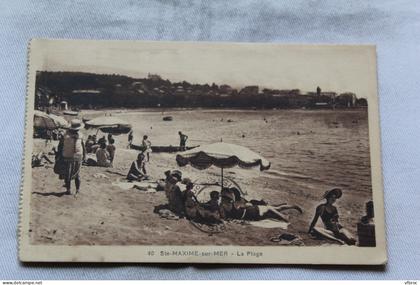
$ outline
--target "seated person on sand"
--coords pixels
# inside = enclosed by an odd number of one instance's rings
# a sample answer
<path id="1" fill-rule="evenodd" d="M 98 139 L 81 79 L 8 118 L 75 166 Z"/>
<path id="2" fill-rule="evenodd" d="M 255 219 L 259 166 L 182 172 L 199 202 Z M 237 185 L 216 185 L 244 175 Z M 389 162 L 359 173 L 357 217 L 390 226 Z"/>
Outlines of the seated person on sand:
<path id="1" fill-rule="evenodd" d="M 235 191 L 240 191 L 233 187 L 234 188 L 224 188 L 221 194 L 222 198 L 220 206 L 221 210 L 222 217 L 225 219 L 230 219 L 251 220 L 256 221 L 266 219 L 274 219 L 283 220 L 288 222 L 288 217 L 280 212 L 287 210 L 293 209 L 302 214 L 301 208 L 295 205 L 280 204 L 276 206 L 264 205 L 253 204 L 249 202 L 245 202 L 246 200 L 242 200 L 235 201 Z"/>
<path id="2" fill-rule="evenodd" d="M 210 201 L 207 202 L 202 204 L 198 207 L 198 211 L 199 221 L 205 223 L 212 224 L 223 223 L 222 217 L 219 204 L 220 195 L 218 191 L 212 191 L 210 194 Z"/>
<path id="3" fill-rule="evenodd" d="M 31 161 L 32 168 L 37 167 L 45 166 L 44 165 L 43 160 L 47 161 L 50 164 L 54 163 L 44 154 L 45 153 L 41 151 L 35 155 L 32 155 L 32 163 Z"/>
<path id="4" fill-rule="evenodd" d="M 86 152 L 88 153 L 92 153 L 92 147 L 95 143 L 92 136 L 90 134 L 87 139 L 85 144 Z"/>
<path id="5" fill-rule="evenodd" d="M 342 196 L 342 191 L 338 187 L 333 189 L 325 192 L 323 198 L 326 198 L 326 203 L 319 205 L 316 209 L 315 215 L 309 228 L 308 233 L 312 234 L 316 234 L 328 239 L 334 240 L 343 244 L 354 245 L 355 241 L 354 237 L 350 234 L 348 230 L 344 229 L 340 224 L 338 220 L 339 217 L 337 209 L 333 204 L 338 199 Z M 315 226 L 319 218 L 320 216 L 325 228 L 317 227 Z"/>
<path id="6" fill-rule="evenodd" d="M 145 163 L 144 161 L 145 157 L 143 153 L 139 153 L 137 157 L 137 160 L 132 162 L 132 163 L 126 178 L 130 181 L 139 181 L 146 180 L 148 179 L 147 172 L 145 167 Z"/>
<path id="7" fill-rule="evenodd" d="M 106 140 L 105 136 L 103 136 L 100 138 L 99 139 L 97 142 L 97 144 L 101 145 L 103 142 L 105 145 L 107 141 Z"/>
<path id="8" fill-rule="evenodd" d="M 90 153 L 96 153 L 96 150 L 99 149 L 100 145 L 98 141 L 97 143 L 97 139 L 96 135 L 92 135 L 91 138 L 92 143 L 90 151 Z"/>
<path id="9" fill-rule="evenodd" d="M 192 191 L 192 190 L 194 186 L 192 182 L 187 182 L 186 185 L 186 189 L 183 193 L 184 206 L 185 210 L 185 214 L 188 219 L 193 220 L 197 218 L 197 215 L 199 203 L 195 195 Z"/>
<path id="10" fill-rule="evenodd" d="M 97 149 L 96 154 L 97 162 L 97 166 L 104 167 L 111 167 L 112 165 L 111 166 L 110 156 L 107 150 L 106 149 L 106 145 L 105 143 L 101 143 L 99 149 Z"/>
<path id="11" fill-rule="evenodd" d="M 184 200 L 184 196 L 178 184 L 182 181 L 182 174 L 179 170 L 175 170 L 168 172 L 170 171 L 165 172 L 166 177 L 165 184 L 164 188 L 166 196 L 168 200 L 168 206 L 169 210 L 180 217 L 184 217 L 185 215 Z"/>

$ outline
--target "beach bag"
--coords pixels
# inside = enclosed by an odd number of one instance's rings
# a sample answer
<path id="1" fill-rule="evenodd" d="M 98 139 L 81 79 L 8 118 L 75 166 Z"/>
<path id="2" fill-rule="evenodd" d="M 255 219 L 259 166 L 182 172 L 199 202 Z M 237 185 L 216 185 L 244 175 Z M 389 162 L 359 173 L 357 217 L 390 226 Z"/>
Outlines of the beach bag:
<path id="1" fill-rule="evenodd" d="M 55 160 L 54 169 L 54 173 L 59 175 L 59 179 L 64 179 L 65 169 L 65 164 L 64 160 L 60 158 L 60 159 Z"/>

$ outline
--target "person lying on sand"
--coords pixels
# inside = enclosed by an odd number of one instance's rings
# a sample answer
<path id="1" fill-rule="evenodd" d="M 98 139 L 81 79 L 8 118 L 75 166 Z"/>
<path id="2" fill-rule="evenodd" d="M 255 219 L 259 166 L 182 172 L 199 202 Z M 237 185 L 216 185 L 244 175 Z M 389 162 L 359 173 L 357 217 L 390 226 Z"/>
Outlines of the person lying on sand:
<path id="1" fill-rule="evenodd" d="M 234 199 L 237 204 L 241 203 L 245 205 L 247 204 L 254 205 L 268 205 L 268 203 L 262 199 L 263 200 L 258 200 L 254 199 L 248 200 L 242 196 L 240 191 L 236 187 L 233 187 L 229 188 L 224 188 L 222 191 L 223 194 L 225 191 L 232 192 L 234 196 Z"/>
<path id="2" fill-rule="evenodd" d="M 50 164 L 54 163 L 44 154 L 45 153 L 41 151 L 35 155 L 32 155 L 32 168 L 37 167 L 45 166 L 44 165 L 43 160 L 47 161 Z"/>
<path id="3" fill-rule="evenodd" d="M 148 179 L 147 172 L 145 167 L 145 163 L 144 161 L 145 157 L 143 153 L 139 153 L 137 157 L 137 160 L 132 162 L 132 163 L 126 178 L 130 181 L 139 181 L 146 180 Z"/>
<path id="4" fill-rule="evenodd" d="M 276 219 L 283 220 L 288 222 L 288 217 L 280 212 L 287 210 L 293 209 L 302 214 L 301 208 L 295 205 L 288 205 L 284 203 L 279 205 L 274 206 L 268 205 L 259 205 L 253 204 L 249 202 L 245 203 L 243 200 L 235 201 L 235 196 L 233 190 L 229 188 L 225 188 L 222 192 L 222 199 L 220 204 L 222 217 L 224 219 L 230 219 L 251 220 L 256 221 L 266 219 Z"/>
<path id="5" fill-rule="evenodd" d="M 310 225 L 308 233 L 318 235 L 325 238 L 329 239 L 334 240 L 343 244 L 354 245 L 355 241 L 354 237 L 351 235 L 349 231 L 342 227 L 339 222 L 339 217 L 337 209 L 333 204 L 338 199 L 342 196 L 342 190 L 338 188 L 333 189 L 325 192 L 326 193 L 322 197 L 326 199 L 326 203 L 319 205 L 316 209 L 315 215 Z M 315 226 L 319 218 L 320 216 L 325 228 L 317 227 Z"/>

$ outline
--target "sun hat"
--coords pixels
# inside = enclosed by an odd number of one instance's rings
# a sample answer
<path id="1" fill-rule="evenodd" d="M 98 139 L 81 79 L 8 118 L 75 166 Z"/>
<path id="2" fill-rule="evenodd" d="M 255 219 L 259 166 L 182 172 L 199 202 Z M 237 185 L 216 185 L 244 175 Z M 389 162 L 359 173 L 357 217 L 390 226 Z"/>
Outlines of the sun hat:
<path id="1" fill-rule="evenodd" d="M 334 188 L 330 190 L 329 190 L 324 193 L 323 198 L 328 198 L 332 195 L 335 195 L 338 200 L 342 195 L 342 190 L 339 188 Z"/>
<path id="2" fill-rule="evenodd" d="M 171 172 L 171 176 L 177 178 L 178 181 L 181 181 L 182 177 L 182 172 L 178 170 L 174 170 L 172 171 Z"/>
<path id="3" fill-rule="evenodd" d="M 82 123 L 81 121 L 77 119 L 73 119 L 72 121 L 71 119 L 71 123 L 70 130 L 74 130 L 76 131 L 81 129 L 82 127 Z"/>

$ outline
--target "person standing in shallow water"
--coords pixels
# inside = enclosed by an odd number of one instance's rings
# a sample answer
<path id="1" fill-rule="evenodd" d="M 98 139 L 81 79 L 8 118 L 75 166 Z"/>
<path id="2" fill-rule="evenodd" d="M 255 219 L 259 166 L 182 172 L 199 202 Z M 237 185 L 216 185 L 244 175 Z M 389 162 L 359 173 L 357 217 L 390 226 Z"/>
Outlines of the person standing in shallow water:
<path id="1" fill-rule="evenodd" d="M 80 120 L 75 119 L 71 121 L 71 126 L 67 132 L 64 136 L 63 141 L 62 154 L 64 165 L 65 172 L 64 173 L 65 186 L 67 190 L 65 194 L 70 195 L 71 193 L 71 181 L 75 179 L 75 183 L 76 189 L 75 196 L 79 193 L 81 184 L 80 175 L 81 162 L 85 160 L 86 154 L 85 148 L 82 136 L 79 131 L 82 126 Z"/>
<path id="2" fill-rule="evenodd" d="M 318 234 L 324 237 L 329 238 L 336 240 L 341 241 L 346 244 L 350 245 L 354 245 L 356 241 L 349 231 L 342 227 L 339 222 L 339 217 L 337 208 L 333 205 L 337 199 L 339 199 L 342 195 L 342 191 L 338 187 L 333 189 L 325 192 L 323 198 L 326 198 L 326 203 L 319 205 L 316 209 L 315 215 L 310 225 L 308 233 L 313 234 Z M 323 223 L 325 228 L 321 228 L 315 226 L 319 218 L 320 217 Z"/>
<path id="3" fill-rule="evenodd" d="M 186 149 L 186 142 L 188 138 L 188 136 L 184 134 L 180 131 L 178 133 L 180 137 L 180 149 L 181 151 L 185 151 Z"/>

